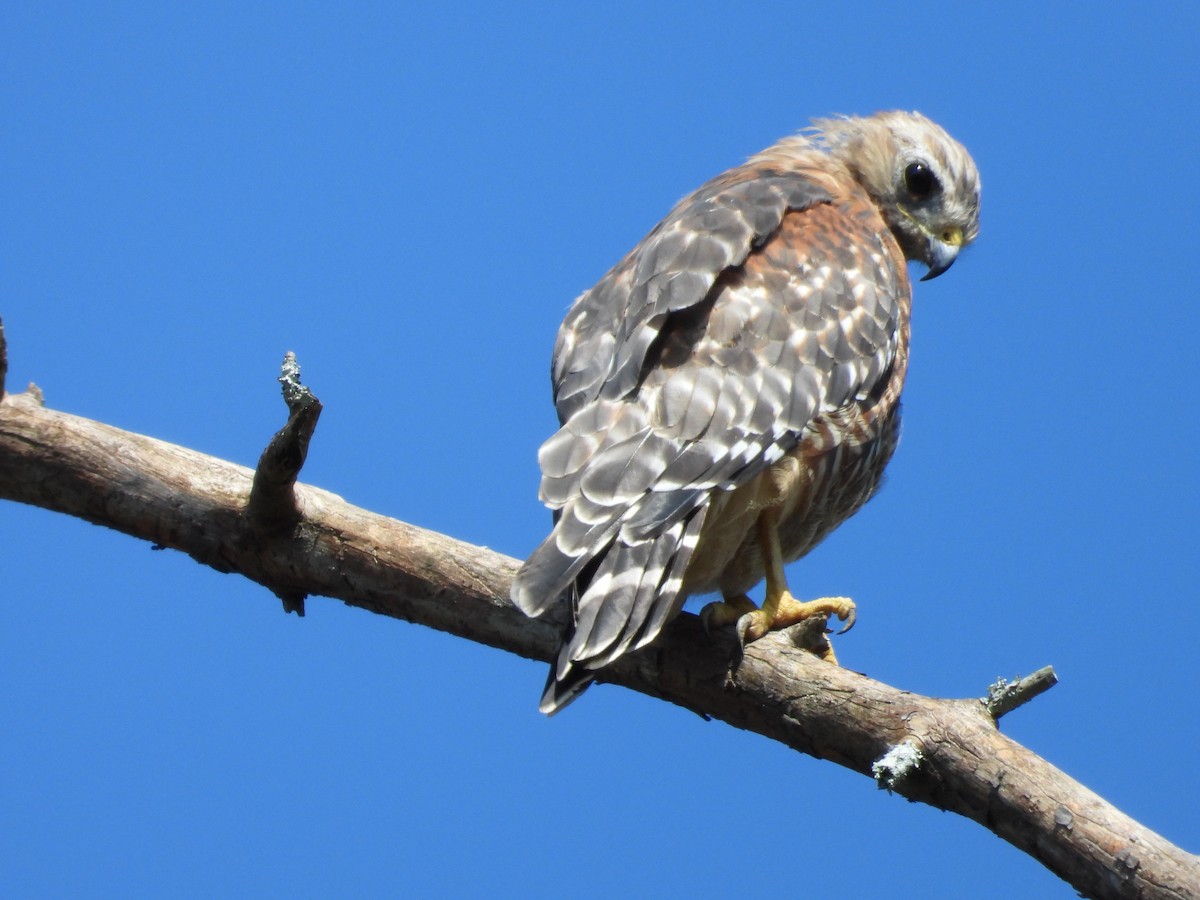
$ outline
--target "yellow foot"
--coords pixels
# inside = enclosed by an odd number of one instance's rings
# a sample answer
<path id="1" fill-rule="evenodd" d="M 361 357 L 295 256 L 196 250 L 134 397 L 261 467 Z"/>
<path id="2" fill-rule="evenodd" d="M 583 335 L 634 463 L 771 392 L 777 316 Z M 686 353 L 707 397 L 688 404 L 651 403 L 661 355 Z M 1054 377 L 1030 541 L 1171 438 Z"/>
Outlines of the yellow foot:
<path id="1" fill-rule="evenodd" d="M 783 592 L 779 598 L 773 618 L 766 609 L 756 609 L 748 612 L 738 620 L 737 630 L 743 645 L 756 640 L 772 630 L 779 630 L 813 618 L 826 620 L 832 615 L 846 623 L 838 634 L 848 631 L 856 622 L 856 608 L 852 600 L 844 597 L 828 597 L 805 602 L 796 601 L 789 592 Z M 831 644 L 826 639 L 817 654 L 828 661 L 837 663 Z"/>
<path id="2" fill-rule="evenodd" d="M 714 627 L 719 627 L 736 623 L 745 615 L 757 611 L 757 606 L 745 594 L 706 604 L 701 610 L 700 615 L 701 622 L 707 633 Z"/>

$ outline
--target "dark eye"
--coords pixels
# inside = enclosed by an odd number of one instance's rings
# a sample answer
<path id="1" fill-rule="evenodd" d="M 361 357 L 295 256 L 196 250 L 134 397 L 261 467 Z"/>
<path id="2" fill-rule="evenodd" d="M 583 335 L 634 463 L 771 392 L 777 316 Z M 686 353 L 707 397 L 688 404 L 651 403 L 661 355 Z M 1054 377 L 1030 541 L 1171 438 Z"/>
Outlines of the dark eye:
<path id="1" fill-rule="evenodd" d="M 914 198 L 921 200 L 928 198 L 940 189 L 940 184 L 937 178 L 926 164 L 919 162 L 915 162 L 908 165 L 904 172 L 905 187 Z"/>

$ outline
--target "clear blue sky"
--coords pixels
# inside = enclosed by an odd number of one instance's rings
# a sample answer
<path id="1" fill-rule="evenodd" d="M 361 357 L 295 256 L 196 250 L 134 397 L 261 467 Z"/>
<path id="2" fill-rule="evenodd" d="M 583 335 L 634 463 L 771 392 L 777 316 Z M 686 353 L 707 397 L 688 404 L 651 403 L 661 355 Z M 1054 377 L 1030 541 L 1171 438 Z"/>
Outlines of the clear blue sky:
<path id="1" fill-rule="evenodd" d="M 905 436 L 882 495 L 789 574 L 798 593 L 853 595 L 860 623 L 837 647 L 845 664 L 899 687 L 937 696 L 978 696 L 992 680 L 1055 664 L 1063 683 L 1005 721 L 1005 730 L 1170 840 L 1200 851 L 1197 685 L 1200 311 L 1196 281 L 1200 88 L 1197 7 L 996 5 L 620 4 L 61 4 L 7 4 L 0 14 L 0 308 L 10 343 L 10 387 L 37 382 L 52 406 L 251 465 L 284 414 L 274 376 L 290 348 L 326 407 L 303 478 L 365 507 L 521 557 L 550 525 L 536 498 L 536 448 L 553 428 L 547 361 L 561 314 L 688 190 L 818 115 L 899 107 L 923 110 L 972 149 L 984 181 L 983 236 L 947 276 L 917 287 Z M 779 891 L 826 897 L 1071 898 L 1070 888 L 976 824 L 886 795 L 862 777 L 622 689 L 602 685 L 554 721 L 536 713 L 544 666 L 318 598 L 301 621 L 261 588 L 112 532 L 39 510 L 0 503 L 0 886 L 8 896 L 453 895 L 730 897 Z"/>

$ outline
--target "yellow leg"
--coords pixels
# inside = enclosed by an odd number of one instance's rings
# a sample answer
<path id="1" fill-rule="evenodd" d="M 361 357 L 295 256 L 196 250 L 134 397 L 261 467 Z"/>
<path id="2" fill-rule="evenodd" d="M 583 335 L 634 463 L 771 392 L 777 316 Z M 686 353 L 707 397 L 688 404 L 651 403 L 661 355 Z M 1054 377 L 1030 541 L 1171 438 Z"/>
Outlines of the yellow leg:
<path id="1" fill-rule="evenodd" d="M 845 597 L 827 597 L 804 602 L 797 601 L 792 595 L 787 585 L 778 533 L 778 510 L 768 509 L 761 514 L 758 521 L 760 542 L 764 563 L 766 583 L 766 594 L 762 608 L 745 612 L 738 620 L 738 632 L 744 644 L 756 640 L 772 630 L 778 630 L 811 618 L 835 616 L 846 623 L 839 633 L 847 631 L 855 622 L 856 615 L 854 601 Z M 818 655 L 836 665 L 836 658 L 827 640 L 824 651 Z"/>

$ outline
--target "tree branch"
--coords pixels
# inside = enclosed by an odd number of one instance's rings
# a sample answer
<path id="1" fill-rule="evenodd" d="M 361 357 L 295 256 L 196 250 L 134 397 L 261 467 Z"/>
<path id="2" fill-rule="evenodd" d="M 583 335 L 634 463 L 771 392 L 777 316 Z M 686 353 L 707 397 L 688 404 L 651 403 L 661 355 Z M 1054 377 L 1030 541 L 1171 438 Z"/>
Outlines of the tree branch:
<path id="1" fill-rule="evenodd" d="M 351 506 L 332 493 L 294 482 L 314 421 L 282 440 L 294 465 L 289 476 L 267 478 L 276 497 L 264 508 L 291 512 L 261 518 L 255 507 L 270 449 L 258 472 L 157 440 L 45 408 L 36 389 L 0 399 L 0 497 L 55 510 L 187 553 L 202 564 L 251 578 L 286 600 L 318 593 L 388 616 L 426 625 L 530 658 L 550 660 L 562 629 L 564 610 L 530 621 L 507 600 L 517 560 Z M 995 720 L 1007 707 L 976 699 L 942 700 L 913 695 L 820 660 L 796 648 L 787 632 L 760 639 L 740 654 L 732 634 L 705 635 L 695 616 L 682 615 L 651 648 L 623 659 L 600 677 L 757 733 L 877 779 L 878 785 L 912 799 L 971 818 L 1046 865 L 1087 897 L 1200 898 L 1200 861 L 1142 826 L 997 729 Z M 1022 702 L 1033 696 L 1025 685 L 1011 697 Z"/>

